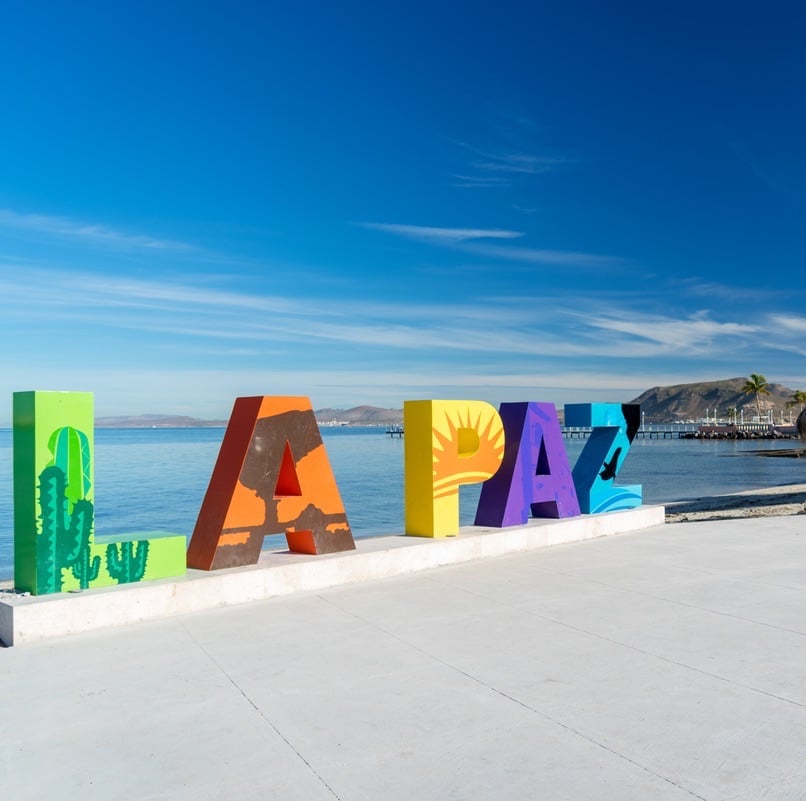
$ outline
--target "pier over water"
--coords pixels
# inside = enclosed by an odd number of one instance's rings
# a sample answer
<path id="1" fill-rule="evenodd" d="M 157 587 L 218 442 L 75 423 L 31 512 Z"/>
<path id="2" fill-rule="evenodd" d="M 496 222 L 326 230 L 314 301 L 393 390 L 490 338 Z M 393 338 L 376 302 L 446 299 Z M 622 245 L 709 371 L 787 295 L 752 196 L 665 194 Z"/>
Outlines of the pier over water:
<path id="1" fill-rule="evenodd" d="M 670 439 L 683 438 L 696 432 L 700 427 L 697 423 L 683 424 L 668 423 L 670 424 L 642 425 L 637 431 L 635 437 L 642 439 Z M 571 439 L 578 438 L 587 438 L 593 430 L 589 427 L 570 427 L 562 426 L 563 437 Z"/>

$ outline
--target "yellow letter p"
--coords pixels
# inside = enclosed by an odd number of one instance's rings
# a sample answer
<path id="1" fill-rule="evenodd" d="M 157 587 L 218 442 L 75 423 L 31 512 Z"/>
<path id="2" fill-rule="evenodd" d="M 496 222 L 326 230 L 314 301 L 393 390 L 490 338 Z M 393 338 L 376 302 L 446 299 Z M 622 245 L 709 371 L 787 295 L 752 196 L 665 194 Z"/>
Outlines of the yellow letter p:
<path id="1" fill-rule="evenodd" d="M 504 428 L 500 417 L 494 406 L 482 401 L 425 400 L 404 402 L 405 529 L 407 535 L 436 537 L 457 535 L 459 528 L 459 485 L 485 481 L 496 473 L 502 461 L 504 452 Z"/>

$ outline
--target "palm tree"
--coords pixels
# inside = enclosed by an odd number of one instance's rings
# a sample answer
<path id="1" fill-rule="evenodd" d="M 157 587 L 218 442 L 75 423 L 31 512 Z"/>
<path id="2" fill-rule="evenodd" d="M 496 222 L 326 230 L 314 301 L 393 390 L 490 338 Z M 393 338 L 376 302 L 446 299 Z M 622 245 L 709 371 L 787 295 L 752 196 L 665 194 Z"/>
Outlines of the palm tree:
<path id="1" fill-rule="evenodd" d="M 732 424 L 735 425 L 737 424 L 738 410 L 735 406 L 728 407 L 727 413 L 729 424 L 732 420 Z"/>
<path id="2" fill-rule="evenodd" d="M 742 392 L 747 395 L 751 394 L 755 396 L 755 400 L 757 408 L 758 420 L 761 421 L 761 416 L 760 395 L 771 395 L 768 382 L 764 376 L 760 374 L 751 374 L 749 378 L 742 388 Z"/>
<path id="3" fill-rule="evenodd" d="M 806 391 L 801 390 L 797 390 L 790 396 L 790 400 L 786 402 L 786 406 L 789 407 L 799 406 L 799 410 L 803 411 L 806 400 Z"/>

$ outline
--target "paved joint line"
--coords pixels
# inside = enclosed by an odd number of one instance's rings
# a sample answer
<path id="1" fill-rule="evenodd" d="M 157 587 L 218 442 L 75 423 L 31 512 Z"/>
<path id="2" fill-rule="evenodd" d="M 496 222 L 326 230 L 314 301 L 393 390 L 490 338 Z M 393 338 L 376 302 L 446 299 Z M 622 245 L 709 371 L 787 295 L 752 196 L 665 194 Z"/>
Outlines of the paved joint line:
<path id="1" fill-rule="evenodd" d="M 777 589 L 782 589 L 803 595 L 803 585 L 792 585 L 761 580 L 747 577 L 741 579 L 729 579 L 732 583 L 739 584 L 756 585 L 762 587 L 771 587 Z M 711 577 L 723 577 L 724 573 L 717 569 L 713 569 L 696 565 L 687 565 L 683 567 L 674 563 L 672 566 L 687 574 L 696 573 Z M 580 578 L 579 574 L 573 571 L 561 571 L 547 567 L 543 569 L 547 572 L 555 573 L 559 575 L 570 575 Z M 710 549 L 713 554 L 731 553 L 731 549 L 723 547 L 718 549 Z"/>
<path id="2" fill-rule="evenodd" d="M 770 692 L 754 686 L 733 680 L 715 673 L 710 672 L 689 664 L 640 648 L 636 646 L 534 611 L 526 608 L 512 605 L 483 594 L 474 592 L 467 588 L 430 577 L 428 580 L 444 584 L 458 590 L 498 605 L 513 609 L 548 622 L 586 635 L 600 640 L 650 657 L 725 683 L 734 686 L 804 709 L 806 705 L 793 699 Z M 701 607 L 692 606 L 691 608 L 710 611 Z M 624 589 L 614 585 L 612 589 Z M 568 575 L 559 572 L 558 575 Z M 669 603 L 678 603 L 673 600 Z M 748 620 L 744 622 L 755 622 Z M 661 598 L 657 600 L 667 600 Z"/>
<path id="3" fill-rule="evenodd" d="M 719 801 L 734 801 L 737 799 L 747 801 L 754 801 L 763 797 L 767 797 L 767 791 L 771 790 L 798 777 L 806 777 L 806 772 L 802 771 L 788 772 L 761 784 L 756 785 L 751 789 L 746 789 L 729 796 L 722 797 Z M 806 793 L 802 793 L 796 798 L 791 795 L 791 801 L 803 801 L 806 797 Z M 760 795 L 763 791 L 764 796 Z M 753 793 L 752 798 L 750 793 Z"/>
<path id="4" fill-rule="evenodd" d="M 706 798 L 689 789 L 683 785 L 619 752 L 579 730 L 541 711 L 497 688 L 488 684 L 458 668 L 457 671 L 493 692 L 506 699 L 566 730 L 602 749 L 608 753 L 665 782 L 701 801 L 709 801 Z"/>
<path id="5" fill-rule="evenodd" d="M 567 628 L 650 657 L 725 683 L 734 686 L 804 709 L 806 705 L 793 699 L 770 692 L 754 686 L 733 680 L 721 675 L 707 671 L 697 667 L 638 647 L 555 619 L 526 610 L 522 610 L 526 613 Z"/>
<path id="6" fill-rule="evenodd" d="M 631 588 L 627 588 L 600 580 L 586 577 L 586 580 L 601 586 L 653 599 L 690 609 L 694 609 L 775 630 L 800 636 L 806 636 L 806 632 L 765 622 L 733 613 L 683 601 Z M 775 585 L 758 582 L 744 582 L 748 584 L 758 584 L 760 586 L 777 588 L 781 585 Z M 556 575 L 580 577 L 573 573 L 557 571 L 553 571 Z M 733 581 L 741 586 L 743 581 Z M 705 571 L 707 575 L 719 575 Z M 800 594 L 804 595 L 801 589 Z"/>
<path id="7" fill-rule="evenodd" d="M 230 683 L 259 716 L 276 734 L 308 769 L 314 776 L 333 796 L 338 801 L 343 801 L 338 794 L 315 768 L 311 763 L 277 726 L 261 709 L 254 701 L 233 678 L 228 672 L 183 624 L 182 627 L 189 638 Z"/>
<path id="8" fill-rule="evenodd" d="M 602 743 L 574 727 L 514 697 L 474 675 L 409 641 L 386 628 L 334 602 L 332 598 L 320 595 L 319 598 L 344 613 L 379 631 L 439 664 L 475 683 L 504 699 L 576 736 L 637 768 L 701 801 L 710 801 L 682 785 Z"/>

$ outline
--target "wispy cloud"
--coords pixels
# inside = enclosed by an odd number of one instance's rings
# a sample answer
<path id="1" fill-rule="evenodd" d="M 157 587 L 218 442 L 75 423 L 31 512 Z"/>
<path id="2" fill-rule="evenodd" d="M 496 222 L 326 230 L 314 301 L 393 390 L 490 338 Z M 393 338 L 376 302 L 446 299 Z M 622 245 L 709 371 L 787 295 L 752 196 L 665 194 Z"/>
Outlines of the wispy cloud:
<path id="1" fill-rule="evenodd" d="M 380 231 L 412 239 L 439 244 L 453 244 L 470 240 L 491 239 L 505 240 L 518 238 L 524 236 L 522 232 L 498 229 L 458 228 L 448 228 L 399 224 L 363 222 L 359 222 L 358 225 L 364 228 Z"/>
<path id="2" fill-rule="evenodd" d="M 789 332 L 801 334 L 806 332 L 806 317 L 792 315 L 774 314 L 769 317 L 773 324 Z"/>
<path id="3" fill-rule="evenodd" d="M 196 247 L 187 243 L 127 233 L 102 225 L 56 216 L 22 213 L 9 209 L 0 209 L 0 226 L 17 231 L 29 231 L 50 236 L 118 249 L 134 249 L 176 251 L 196 251 Z"/>
<path id="4" fill-rule="evenodd" d="M 498 188 L 511 186 L 511 181 L 507 178 L 496 176 L 467 175 L 463 174 L 454 174 L 455 183 L 453 185 L 458 188 Z"/>
<path id="5" fill-rule="evenodd" d="M 509 153 L 493 154 L 483 154 L 483 157 L 472 162 L 474 168 L 485 171 L 534 175 L 548 172 L 558 167 L 569 163 L 569 159 L 537 156 L 524 153 Z"/>
<path id="6" fill-rule="evenodd" d="M 189 310 L 201 308 L 242 311 L 247 310 L 263 313 L 290 313 L 297 305 L 287 297 L 255 294 L 194 285 L 165 279 L 149 280 L 103 275 L 97 273 L 40 269 L 27 269 L 21 274 L 5 267 L 0 277 L 0 288 L 3 298 L 8 304 L 7 313 L 13 313 L 17 302 L 26 315 L 33 315 L 37 309 L 49 316 L 55 308 L 83 310 L 93 307 L 103 309 L 129 308 L 136 309 L 156 309 L 180 314 Z"/>
<path id="7" fill-rule="evenodd" d="M 693 278 L 674 279 L 667 285 L 675 287 L 681 292 L 690 297 L 702 297 L 711 299 L 718 298 L 727 302 L 750 301 L 756 304 L 763 298 L 767 299 L 784 294 L 790 295 L 791 291 L 756 285 L 750 286 L 742 286 L 738 284 L 727 284 Z"/>
<path id="8" fill-rule="evenodd" d="M 582 252 L 527 248 L 509 247 L 479 243 L 475 243 L 460 247 L 464 251 L 493 258 L 526 263 L 563 266 L 604 267 L 610 267 L 623 263 L 623 259 L 614 257 Z"/>
<path id="9" fill-rule="evenodd" d="M 770 142 L 769 137 L 755 142 L 745 139 L 732 138 L 728 143 L 728 147 L 741 168 L 758 181 L 766 191 L 789 194 L 802 192 L 802 186 L 799 180 L 803 164 L 793 163 L 793 160 L 782 157 L 780 149 Z"/>
<path id="10" fill-rule="evenodd" d="M 612 267 L 624 262 L 621 258 L 577 251 L 515 247 L 487 242 L 482 240 L 494 240 L 501 241 L 517 239 L 525 236 L 522 232 L 498 229 L 447 228 L 384 223 L 361 222 L 357 224 L 363 227 L 431 244 L 450 247 L 464 252 L 495 259 L 500 259 L 517 262 L 560 266 L 603 267 Z"/>
<path id="11" fill-rule="evenodd" d="M 492 188 L 510 186 L 515 178 L 545 174 L 575 162 L 571 159 L 563 156 L 538 155 L 523 149 L 482 149 L 463 141 L 456 141 L 457 145 L 472 156 L 462 172 L 454 175 L 457 181 L 456 186 L 464 188 Z"/>
<path id="12" fill-rule="evenodd" d="M 629 312 L 628 314 L 586 315 L 584 318 L 586 326 L 613 334 L 622 334 L 639 341 L 654 343 L 662 348 L 664 352 L 674 352 L 700 350 L 711 345 L 717 338 L 746 338 L 756 336 L 760 330 L 758 326 L 734 322 L 720 322 L 710 319 L 705 312 L 700 312 L 685 318 L 678 318 L 655 315 L 646 315 Z"/>

